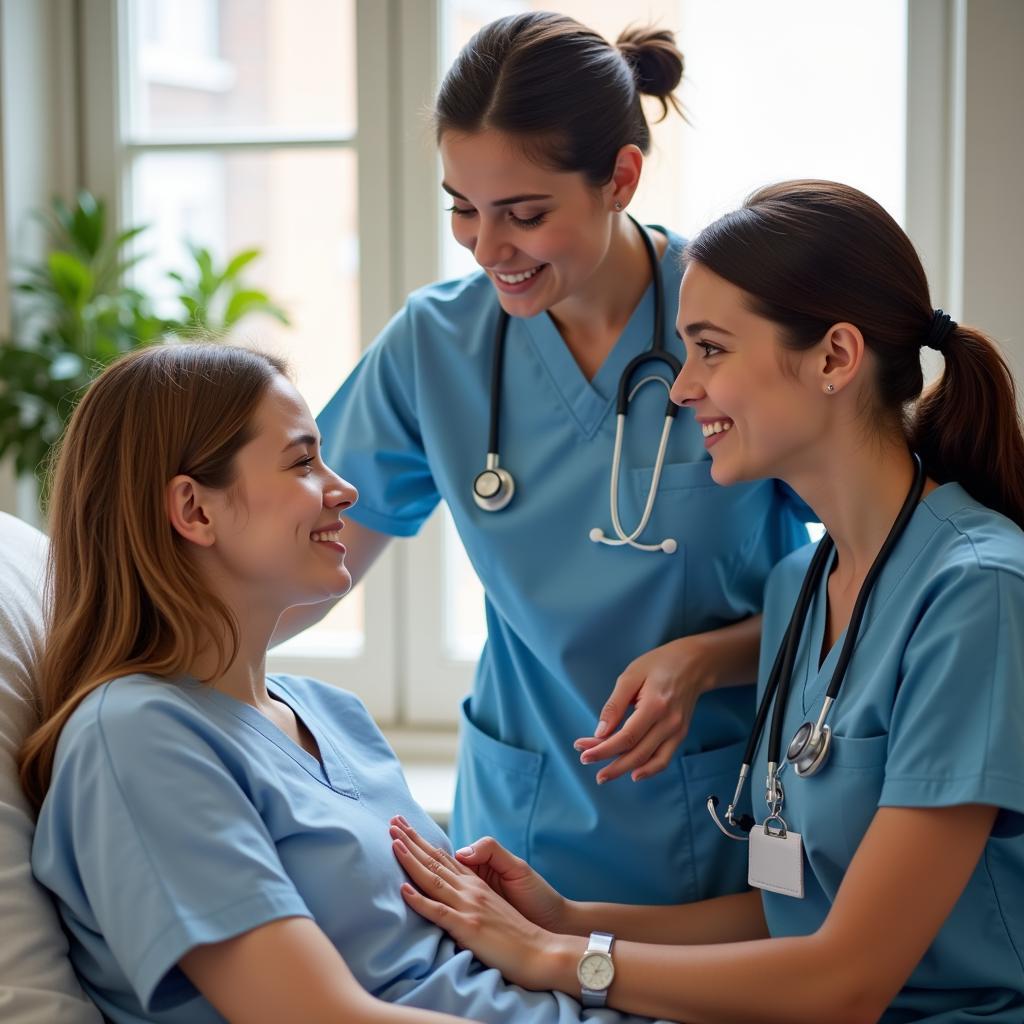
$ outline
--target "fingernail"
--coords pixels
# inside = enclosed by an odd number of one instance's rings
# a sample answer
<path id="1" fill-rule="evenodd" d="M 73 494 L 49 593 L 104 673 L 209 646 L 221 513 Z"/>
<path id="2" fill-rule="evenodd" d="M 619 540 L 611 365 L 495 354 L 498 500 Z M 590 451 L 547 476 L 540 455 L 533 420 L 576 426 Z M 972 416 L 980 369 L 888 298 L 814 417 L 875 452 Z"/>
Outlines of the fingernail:
<path id="1" fill-rule="evenodd" d="M 581 764 L 588 765 L 596 759 L 587 753 L 583 753 L 580 758 Z"/>
<path id="2" fill-rule="evenodd" d="M 638 773 L 634 773 L 631 777 L 633 782 L 638 782 L 644 779 L 646 776 L 642 773 L 636 772 Z"/>
<path id="3" fill-rule="evenodd" d="M 605 783 L 606 779 L 603 777 L 599 775 L 596 779 L 598 785 L 602 785 Z"/>
<path id="4" fill-rule="evenodd" d="M 397 819 L 400 824 L 405 827 L 410 827 L 409 822 L 401 815 L 397 815 Z"/>
<path id="5" fill-rule="evenodd" d="M 583 749 L 584 744 L 578 740 L 573 745 L 574 749 L 578 751 L 579 750 Z"/>
<path id="6" fill-rule="evenodd" d="M 609 728 L 608 723 L 604 721 L 600 721 L 595 731 L 595 737 L 599 738 L 605 735 Z"/>
<path id="7" fill-rule="evenodd" d="M 456 851 L 457 856 L 469 856 L 473 854 L 474 850 L 472 846 L 467 846 Z"/>
<path id="8" fill-rule="evenodd" d="M 414 890 L 412 886 L 407 883 L 403 883 L 400 888 L 404 894 L 412 894 Z"/>
<path id="9" fill-rule="evenodd" d="M 393 847 L 397 852 L 402 853 L 406 853 L 408 852 L 407 848 L 403 842 L 399 839 L 395 839 L 393 843 Z"/>

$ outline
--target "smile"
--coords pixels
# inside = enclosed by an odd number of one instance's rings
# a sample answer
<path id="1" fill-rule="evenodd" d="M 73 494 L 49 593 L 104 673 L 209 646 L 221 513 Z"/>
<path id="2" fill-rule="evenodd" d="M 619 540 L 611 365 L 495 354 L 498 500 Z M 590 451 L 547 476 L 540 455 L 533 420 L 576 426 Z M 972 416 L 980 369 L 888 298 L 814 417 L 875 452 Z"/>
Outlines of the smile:
<path id="1" fill-rule="evenodd" d="M 527 281 L 536 275 L 546 264 L 541 264 L 529 270 L 517 273 L 507 274 L 503 274 L 496 271 L 492 272 L 497 279 L 506 284 L 518 284 Z"/>
<path id="2" fill-rule="evenodd" d="M 710 437 L 713 435 L 722 433 L 731 429 L 732 424 L 732 420 L 718 420 L 710 422 L 702 423 L 701 427 L 704 438 Z"/>

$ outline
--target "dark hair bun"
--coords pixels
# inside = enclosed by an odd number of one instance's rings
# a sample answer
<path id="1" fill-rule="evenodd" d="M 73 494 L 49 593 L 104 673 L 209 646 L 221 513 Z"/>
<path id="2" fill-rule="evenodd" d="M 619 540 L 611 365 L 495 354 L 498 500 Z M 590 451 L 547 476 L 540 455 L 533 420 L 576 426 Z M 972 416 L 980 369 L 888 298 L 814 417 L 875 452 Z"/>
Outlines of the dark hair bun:
<path id="1" fill-rule="evenodd" d="M 684 57 L 676 45 L 674 35 L 670 30 L 647 27 L 629 27 L 622 32 L 616 41 L 617 48 L 633 70 L 639 92 L 658 98 L 666 108 L 669 101 L 678 109 L 678 102 L 672 94 L 681 82 L 684 69 Z"/>

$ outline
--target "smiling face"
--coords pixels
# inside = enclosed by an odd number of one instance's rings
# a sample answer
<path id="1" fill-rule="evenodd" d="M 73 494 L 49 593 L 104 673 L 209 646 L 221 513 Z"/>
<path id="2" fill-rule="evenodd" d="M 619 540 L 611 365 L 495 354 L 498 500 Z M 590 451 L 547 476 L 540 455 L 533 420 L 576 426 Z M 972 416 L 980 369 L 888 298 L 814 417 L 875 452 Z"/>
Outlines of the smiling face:
<path id="1" fill-rule="evenodd" d="M 452 231 L 457 241 L 471 251 L 496 288 L 502 307 L 512 316 L 531 317 L 583 291 L 608 254 L 613 219 L 602 191 L 589 184 L 582 173 L 550 171 L 531 161 L 514 142 L 501 132 L 486 130 L 469 135 L 446 132 L 439 141 L 446 190 L 451 196 Z"/>
<path id="2" fill-rule="evenodd" d="M 270 384 L 253 417 L 254 438 L 239 450 L 234 462 L 235 482 L 223 491 L 208 491 L 200 496 L 213 526 L 213 542 L 207 550 L 206 567 L 215 579 L 250 602 L 273 608 L 316 602 L 344 594 L 351 587 L 351 577 L 344 563 L 345 550 L 339 533 L 344 527 L 339 515 L 357 500 L 357 490 L 326 467 L 320 457 L 319 433 L 305 401 L 283 376 L 277 375 Z"/>
<path id="3" fill-rule="evenodd" d="M 751 311 L 746 293 L 698 263 L 690 262 L 682 281 L 677 329 L 687 349 L 687 359 L 672 388 L 672 400 L 693 409 L 712 457 L 712 477 L 721 484 L 768 477 L 790 479 L 810 463 L 828 428 L 826 410 L 814 349 L 798 353 L 783 348 L 778 325 Z"/>

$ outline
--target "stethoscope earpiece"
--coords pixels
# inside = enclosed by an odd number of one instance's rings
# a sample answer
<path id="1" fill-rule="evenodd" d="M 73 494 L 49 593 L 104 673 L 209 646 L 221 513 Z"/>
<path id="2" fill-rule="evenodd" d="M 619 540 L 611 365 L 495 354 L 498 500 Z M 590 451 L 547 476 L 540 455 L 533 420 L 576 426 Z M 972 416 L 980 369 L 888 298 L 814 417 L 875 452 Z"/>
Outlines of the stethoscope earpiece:
<path id="1" fill-rule="evenodd" d="M 786 756 L 787 762 L 793 766 L 797 775 L 801 777 L 809 777 L 818 773 L 824 766 L 830 753 L 832 733 L 829 725 L 825 724 L 818 728 L 813 722 L 805 722 L 798 730 L 789 745 Z"/>

